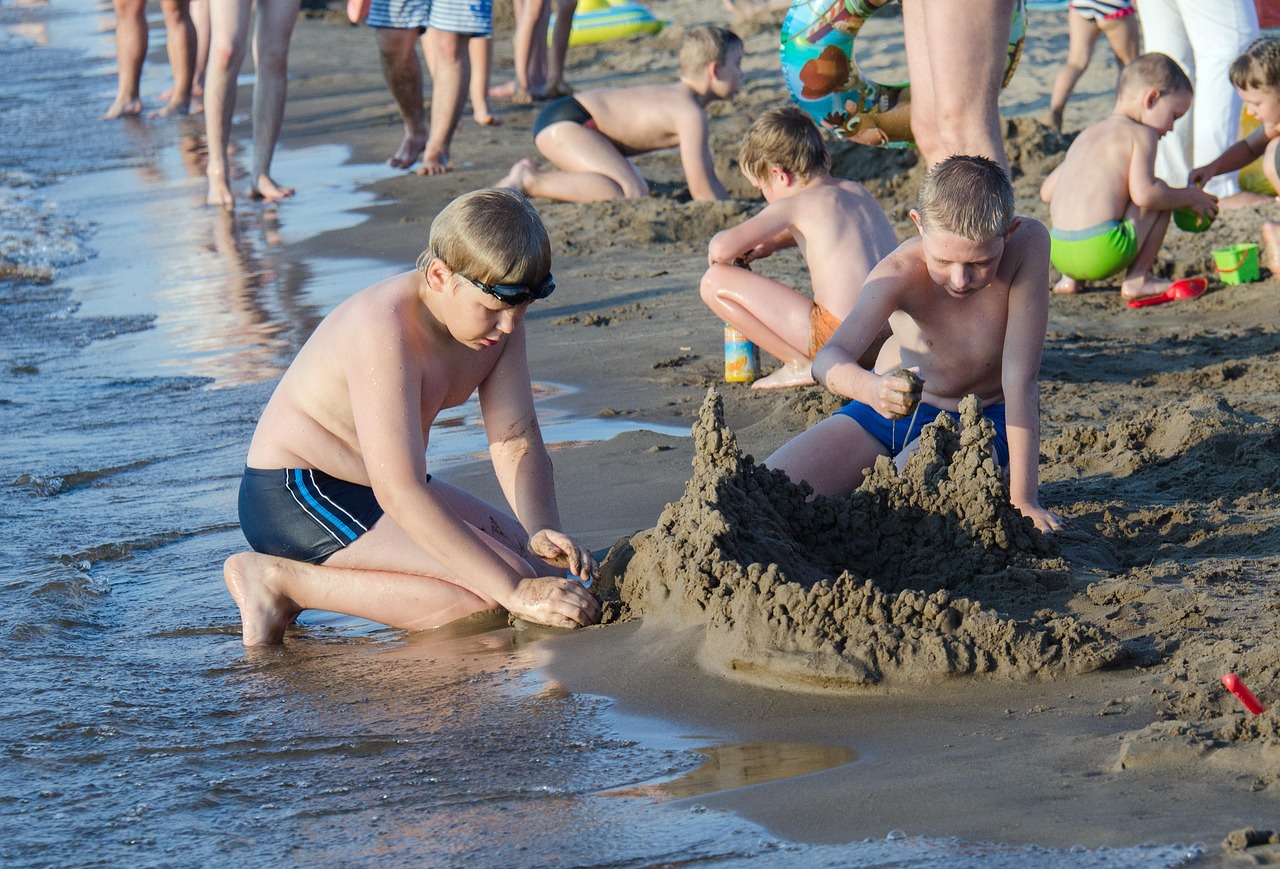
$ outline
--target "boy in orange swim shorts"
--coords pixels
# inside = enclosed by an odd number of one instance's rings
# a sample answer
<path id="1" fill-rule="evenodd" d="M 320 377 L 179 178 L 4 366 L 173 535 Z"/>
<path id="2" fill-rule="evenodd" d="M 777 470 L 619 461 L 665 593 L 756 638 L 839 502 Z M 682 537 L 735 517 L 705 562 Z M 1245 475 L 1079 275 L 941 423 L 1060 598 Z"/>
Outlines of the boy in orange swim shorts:
<path id="1" fill-rule="evenodd" d="M 716 234 L 709 243 L 709 267 L 701 282 L 701 296 L 714 313 L 783 363 L 782 367 L 754 383 L 752 388 L 776 388 L 813 384 L 810 368 L 813 358 L 852 310 L 868 272 L 898 245 L 893 229 L 879 204 L 861 184 L 830 175 L 830 157 L 818 128 L 804 111 L 793 105 L 767 111 L 752 125 L 738 156 L 743 174 L 763 195 L 768 205 L 746 222 Z M 813 299 L 773 279 L 753 273 L 748 265 L 786 247 L 798 247 L 810 272 Z M 868 350 L 869 360 L 874 363 L 880 342 Z"/>

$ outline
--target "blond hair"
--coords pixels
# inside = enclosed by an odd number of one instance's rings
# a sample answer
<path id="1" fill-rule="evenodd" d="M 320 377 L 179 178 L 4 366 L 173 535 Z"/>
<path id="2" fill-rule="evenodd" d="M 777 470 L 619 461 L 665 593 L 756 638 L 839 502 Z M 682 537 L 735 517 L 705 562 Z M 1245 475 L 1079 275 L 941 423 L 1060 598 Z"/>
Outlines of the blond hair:
<path id="1" fill-rule="evenodd" d="M 955 234 L 969 241 L 984 244 L 1007 234 L 1016 216 L 1014 190 L 1006 171 L 998 164 L 983 156 L 955 155 L 935 165 L 927 174 L 919 192 L 917 210 L 922 231 L 937 229 Z"/>
<path id="2" fill-rule="evenodd" d="M 1153 88 L 1162 96 L 1178 93 L 1193 93 L 1193 84 L 1181 66 L 1169 56 L 1158 52 L 1151 52 L 1139 56 L 1124 67 L 1119 80 L 1118 93 L 1123 94 L 1135 89 Z"/>
<path id="3" fill-rule="evenodd" d="M 722 64 L 726 62 L 730 52 L 736 46 L 741 48 L 743 44 L 741 38 L 729 29 L 713 25 L 706 24 L 689 27 L 683 35 L 678 57 L 681 78 L 695 77 L 701 74 L 708 64 L 715 63 Z"/>
<path id="4" fill-rule="evenodd" d="M 490 284 L 507 283 L 535 286 L 547 276 L 551 267 L 550 241 L 540 217 L 524 195 L 507 188 L 479 189 L 458 197 L 448 204 L 432 222 L 427 249 L 418 257 L 417 268 L 422 271 L 433 257 L 442 260 L 453 272 Z"/>
<path id="5" fill-rule="evenodd" d="M 738 158 L 741 169 L 751 178 L 758 182 L 764 179 L 773 165 L 805 181 L 814 173 L 830 171 L 831 160 L 820 131 L 809 115 L 797 106 L 789 105 L 769 110 L 755 120 L 744 139 Z"/>
<path id="6" fill-rule="evenodd" d="M 1257 88 L 1280 89 L 1280 40 L 1273 37 L 1264 37 L 1254 41 L 1246 49 L 1232 64 L 1229 70 L 1230 81 L 1238 89 Z"/>

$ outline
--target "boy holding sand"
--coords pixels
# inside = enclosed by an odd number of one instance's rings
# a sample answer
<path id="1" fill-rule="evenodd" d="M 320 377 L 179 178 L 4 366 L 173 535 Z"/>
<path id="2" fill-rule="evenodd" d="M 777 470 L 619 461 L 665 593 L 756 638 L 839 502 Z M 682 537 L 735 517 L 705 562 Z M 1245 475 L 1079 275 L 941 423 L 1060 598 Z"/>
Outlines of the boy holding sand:
<path id="1" fill-rule="evenodd" d="M 1259 126 L 1244 138 L 1233 144 L 1209 164 L 1193 169 L 1188 183 L 1201 186 L 1214 176 L 1242 169 L 1261 155 L 1263 173 L 1274 190 L 1280 190 L 1280 76 L 1280 39 L 1265 37 L 1255 41 L 1233 63 L 1229 71 L 1230 80 L 1244 102 L 1247 111 L 1259 122 Z M 1280 274 L 1280 224 L 1268 221 L 1263 224 L 1262 233 L 1268 257 L 1268 264 L 1273 273 Z M 1270 204 L 1276 199 L 1258 196 L 1256 204 Z"/>
<path id="2" fill-rule="evenodd" d="M 1078 293 L 1081 281 L 1101 280 L 1124 271 L 1121 294 L 1127 300 L 1162 295 L 1171 283 L 1157 279 L 1150 273 L 1164 238 L 1172 211 L 1183 207 L 1209 219 L 1217 214 L 1216 199 L 1195 186 L 1173 188 L 1154 175 L 1157 142 L 1191 106 L 1193 86 L 1182 69 L 1166 55 L 1148 52 L 1124 67 L 1118 87 L 1116 106 L 1111 115 L 1080 132 L 1061 164 L 1044 181 L 1039 195 L 1050 204 L 1053 265 L 1063 273 L 1053 292 Z"/>
<path id="3" fill-rule="evenodd" d="M 552 563 L 587 581 L 597 570 L 592 554 L 560 530 L 552 470 L 534 412 L 525 348 L 524 315 L 531 300 L 545 298 L 553 289 L 548 236 L 537 214 L 522 196 L 508 190 L 480 190 L 456 199 L 436 217 L 417 269 L 389 278 L 354 295 L 325 318 L 282 378 L 263 413 L 251 443 L 239 500 L 241 526 L 254 551 L 233 555 L 224 566 L 224 579 L 241 612 L 245 646 L 280 643 L 287 626 L 301 610 L 314 608 L 348 614 L 411 630 L 431 628 L 482 611 L 502 609 L 531 621 L 569 628 L 596 622 L 600 605 L 580 582 L 546 566 Z M 461 404 L 477 389 L 494 467 L 516 519 L 427 473 L 425 457 L 430 425 L 441 410 Z"/>
<path id="4" fill-rule="evenodd" d="M 557 99 L 541 111 L 533 127 L 536 147 L 557 169 L 541 172 L 530 159 L 518 161 L 497 186 L 513 188 L 527 195 L 572 202 L 587 202 L 648 196 L 648 185 L 629 157 L 657 150 L 677 147 L 693 200 L 727 199 L 727 194 L 716 174 L 710 150 L 706 106 L 713 101 L 732 99 L 741 85 L 742 40 L 726 28 L 703 25 L 686 30 L 679 54 L 680 81 L 676 84 L 590 90 Z"/>
<path id="5" fill-rule="evenodd" d="M 752 388 L 775 388 L 813 384 L 812 359 L 852 310 L 862 284 L 875 264 L 897 247 L 894 232 L 881 207 L 861 184 L 829 175 L 830 157 L 818 128 L 803 110 L 789 106 L 766 111 L 751 127 L 738 156 L 743 174 L 769 203 L 761 212 L 739 225 L 716 234 L 708 246 L 709 267 L 701 282 L 701 297 L 718 317 L 742 331 L 749 339 L 783 362 L 783 367 L 754 383 Z M 779 282 L 750 271 L 749 264 L 788 246 L 801 249 L 812 280 L 813 300 Z M 874 364 L 875 351 L 867 362 Z"/>
<path id="6" fill-rule="evenodd" d="M 982 402 L 984 415 L 996 425 L 996 456 L 1008 470 L 1011 503 L 1045 532 L 1061 527 L 1061 518 L 1038 503 L 1039 420 L 1037 379 L 1047 326 L 1049 237 L 1041 223 L 1015 215 L 1013 187 L 1001 166 L 983 156 L 953 156 L 936 165 L 927 175 L 911 215 L 920 235 L 903 243 L 872 270 L 851 313 L 813 362 L 813 377 L 834 393 L 854 399 L 842 410 L 782 446 L 765 463 L 811 485 L 818 494 L 848 496 L 881 454 L 903 461 L 918 447 L 920 429 L 943 412 L 958 418 L 959 402 L 972 393 Z M 874 372 L 857 363 L 887 320 L 892 328 L 897 351 L 883 351 Z"/>

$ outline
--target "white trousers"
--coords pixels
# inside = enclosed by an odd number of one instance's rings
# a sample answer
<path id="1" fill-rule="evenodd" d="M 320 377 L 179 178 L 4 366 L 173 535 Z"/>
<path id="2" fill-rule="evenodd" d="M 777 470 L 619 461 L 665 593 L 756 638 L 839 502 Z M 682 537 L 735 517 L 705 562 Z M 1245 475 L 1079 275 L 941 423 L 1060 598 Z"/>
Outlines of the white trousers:
<path id="1" fill-rule="evenodd" d="M 1185 186 L 1190 170 L 1211 162 L 1239 138 L 1242 102 L 1227 76 L 1231 64 L 1260 33 L 1258 17 L 1253 0 L 1139 0 L 1138 12 L 1145 52 L 1163 52 L 1180 64 L 1193 82 L 1195 90 L 1192 108 L 1159 143 L 1155 175 L 1173 186 Z M 1239 192 L 1237 172 L 1217 177 L 1206 186 L 1206 191 L 1221 198 Z"/>

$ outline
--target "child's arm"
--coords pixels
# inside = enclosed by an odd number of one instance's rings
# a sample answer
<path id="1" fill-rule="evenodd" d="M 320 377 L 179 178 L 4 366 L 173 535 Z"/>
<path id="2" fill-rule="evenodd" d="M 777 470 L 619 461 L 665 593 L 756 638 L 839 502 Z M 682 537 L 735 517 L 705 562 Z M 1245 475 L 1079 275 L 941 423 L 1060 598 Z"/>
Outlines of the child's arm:
<path id="1" fill-rule="evenodd" d="M 720 232 L 713 236 L 708 248 L 708 265 L 714 265 L 718 263 L 738 265 L 767 257 L 778 250 L 797 245 L 792 232 L 790 210 L 786 206 L 787 200 L 766 205 L 763 210 L 743 223 Z"/>
<path id="2" fill-rule="evenodd" d="M 1059 164 L 1046 178 L 1042 184 L 1039 192 L 1039 196 L 1042 201 L 1046 203 L 1051 203 L 1058 181 L 1062 164 Z"/>
<path id="3" fill-rule="evenodd" d="M 688 105 L 682 107 L 676 119 L 676 127 L 682 164 L 692 199 L 699 201 L 724 200 L 728 198 L 728 194 L 715 173 L 714 164 L 710 150 L 707 117 L 702 107 L 691 101 Z"/>
<path id="4" fill-rule="evenodd" d="M 562 532 L 556 499 L 552 464 L 541 434 L 533 404 L 526 353 L 525 330 L 521 323 L 508 338 L 500 360 L 479 388 L 479 399 L 495 474 L 514 513 L 530 536 L 529 550 L 547 562 L 566 567 L 585 582 L 597 574 L 597 566 L 591 553 Z"/>
<path id="5" fill-rule="evenodd" d="M 1040 223 L 1024 218 L 1016 231 L 1020 236 L 1022 257 L 1012 278 L 1008 299 L 1008 317 L 1002 357 L 1002 388 L 1006 405 L 1006 424 L 1009 449 L 1010 501 L 1042 531 L 1054 530 L 1062 526 L 1060 517 L 1040 505 L 1038 498 L 1038 467 L 1040 446 L 1039 395 L 1038 378 L 1047 326 L 1048 312 L 1048 296 L 1044 291 L 1048 273 L 1050 243 L 1048 233 Z"/>
<path id="6" fill-rule="evenodd" d="M 1215 176 L 1243 168 L 1265 152 L 1269 138 L 1265 126 L 1260 126 L 1247 136 L 1231 145 L 1220 155 L 1209 163 L 1192 171 L 1188 180 L 1189 185 L 1201 187 Z"/>
<path id="7" fill-rule="evenodd" d="M 1129 195 L 1133 203 L 1142 208 L 1161 211 L 1169 211 L 1179 208 L 1189 208 L 1202 216 L 1215 217 L 1218 211 L 1216 198 L 1193 186 L 1174 188 L 1155 176 L 1154 172 L 1157 138 L 1155 129 L 1144 127 L 1142 133 L 1135 136 L 1129 167 Z"/>

